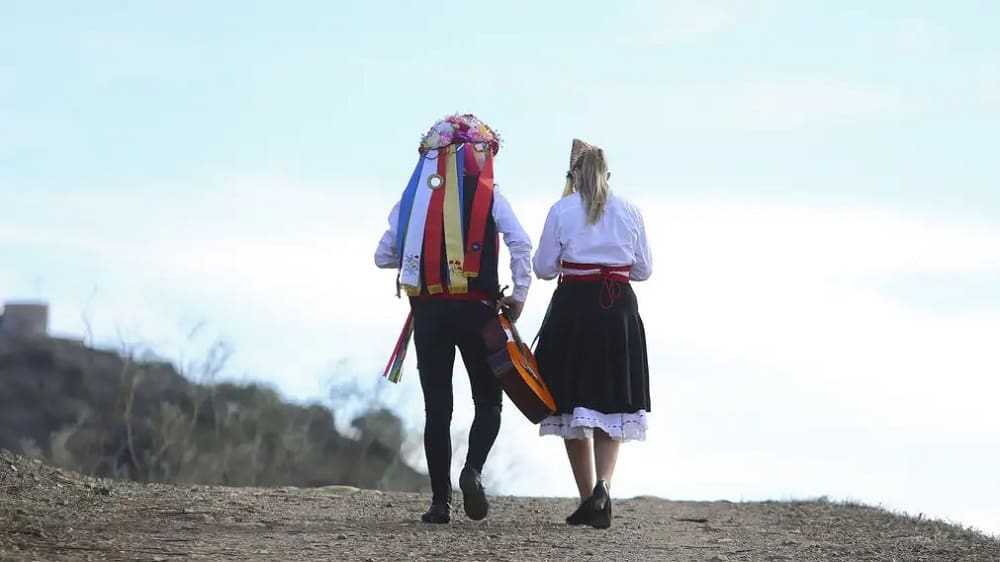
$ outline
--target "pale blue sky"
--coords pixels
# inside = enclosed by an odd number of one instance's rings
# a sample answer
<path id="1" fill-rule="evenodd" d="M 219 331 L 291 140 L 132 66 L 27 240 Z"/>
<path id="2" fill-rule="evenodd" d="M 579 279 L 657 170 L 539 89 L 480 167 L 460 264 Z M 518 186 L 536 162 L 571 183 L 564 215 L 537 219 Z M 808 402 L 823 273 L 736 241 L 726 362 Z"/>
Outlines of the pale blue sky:
<path id="1" fill-rule="evenodd" d="M 464 6 L 446 23 L 418 2 L 171 2 L 5 3 L 0 10 L 0 85 L 3 91 L 0 182 L 23 189 L 59 191 L 97 186 L 126 190 L 155 181 L 189 182 L 210 175 L 274 167 L 316 181 L 353 178 L 380 185 L 392 181 L 430 118 L 454 110 L 476 110 L 507 134 L 511 166 L 539 178 L 564 156 L 566 135 L 589 135 L 615 151 L 618 173 L 639 183 L 752 196 L 858 198 L 933 209 L 942 207 L 997 216 L 999 171 L 993 148 L 1000 109 L 1000 80 L 993 23 L 1000 18 L 1000 5 L 984 2 L 618 2 L 513 2 Z M 362 165 L 374 149 L 385 152 L 384 166 Z"/>
<path id="2" fill-rule="evenodd" d="M 201 320 L 236 348 L 232 375 L 266 380 L 296 399 L 322 398 L 326 377 L 338 367 L 374 382 L 405 306 L 392 298 L 392 275 L 374 271 L 370 258 L 388 212 L 413 167 L 419 135 L 450 111 L 476 112 L 506 139 L 497 162 L 498 181 L 533 236 L 560 187 L 573 136 L 604 146 L 610 156 L 614 189 L 637 202 L 647 215 L 657 272 L 639 289 L 651 337 L 655 418 L 650 441 L 627 449 L 616 490 L 693 499 L 759 499 L 831 494 L 955 519 L 1000 533 L 995 507 L 1000 501 L 1000 418 L 988 398 L 1000 392 L 994 337 L 1000 330 L 1000 164 L 997 135 L 1000 112 L 1000 5 L 995 2 L 669 1 L 456 3 L 446 17 L 439 6 L 413 2 L 4 2 L 0 7 L 0 298 L 42 298 L 52 302 L 54 331 L 80 335 L 86 314 L 99 341 L 142 340 L 168 356 L 197 353 L 199 344 L 183 340 L 185 329 Z M 495 456 L 537 476 L 507 484 L 506 493 L 573 494 L 557 449 L 509 409 Z M 412 365 L 399 387 L 380 388 L 418 428 L 419 403 Z M 536 329 L 552 284 L 535 283 L 522 324 L 529 335 Z M 456 388 L 458 426 L 470 415 L 460 374 Z"/>

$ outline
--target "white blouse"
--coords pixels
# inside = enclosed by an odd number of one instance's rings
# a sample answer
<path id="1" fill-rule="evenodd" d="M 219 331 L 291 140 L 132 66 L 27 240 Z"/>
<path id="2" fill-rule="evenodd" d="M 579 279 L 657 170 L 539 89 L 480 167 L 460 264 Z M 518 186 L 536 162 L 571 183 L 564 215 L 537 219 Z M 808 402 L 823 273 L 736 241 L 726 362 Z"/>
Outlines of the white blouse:
<path id="1" fill-rule="evenodd" d="M 610 193 L 602 216 L 593 224 L 588 224 L 585 201 L 577 192 L 558 201 L 549 210 L 533 263 L 535 273 L 539 279 L 552 279 L 562 273 L 561 261 L 610 266 L 632 266 L 629 275 L 631 280 L 640 281 L 648 279 L 652 272 L 652 261 L 642 216 L 638 208 L 629 202 Z M 568 270 L 567 274 L 583 273 Z"/>

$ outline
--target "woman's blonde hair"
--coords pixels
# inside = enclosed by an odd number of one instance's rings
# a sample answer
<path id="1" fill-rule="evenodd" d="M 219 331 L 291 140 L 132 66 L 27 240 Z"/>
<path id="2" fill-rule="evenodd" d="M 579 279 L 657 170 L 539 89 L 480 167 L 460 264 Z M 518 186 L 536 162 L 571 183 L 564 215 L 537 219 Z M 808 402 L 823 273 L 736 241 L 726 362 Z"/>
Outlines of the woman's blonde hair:
<path id="1" fill-rule="evenodd" d="M 566 186 L 563 195 L 564 197 L 578 191 L 585 201 L 588 220 L 590 224 L 594 224 L 601 216 L 607 203 L 609 191 L 608 176 L 608 166 L 602 149 L 595 147 L 585 151 L 576 161 L 571 169 L 567 174 Z"/>

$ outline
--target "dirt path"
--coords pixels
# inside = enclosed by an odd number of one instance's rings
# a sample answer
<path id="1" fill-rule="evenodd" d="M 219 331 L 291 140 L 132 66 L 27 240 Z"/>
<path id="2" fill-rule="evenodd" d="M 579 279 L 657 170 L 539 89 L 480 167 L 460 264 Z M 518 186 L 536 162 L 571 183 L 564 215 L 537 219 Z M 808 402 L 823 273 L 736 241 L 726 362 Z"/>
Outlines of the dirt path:
<path id="1" fill-rule="evenodd" d="M 0 460 L 5 471 L 0 473 L 0 560 L 359 560 L 363 561 L 428 560 L 572 560 L 785 561 L 842 560 L 861 561 L 1000 561 L 1000 542 L 944 524 L 898 517 L 877 509 L 820 502 L 746 504 L 673 502 L 650 498 L 616 500 L 614 526 L 608 531 L 569 527 L 561 521 L 575 507 L 570 499 L 493 497 L 490 517 L 482 522 L 468 521 L 458 507 L 451 525 L 431 526 L 417 520 L 428 498 L 413 494 L 379 492 L 343 487 L 312 489 L 263 489 L 129 484 L 90 479 L 3 454 Z"/>

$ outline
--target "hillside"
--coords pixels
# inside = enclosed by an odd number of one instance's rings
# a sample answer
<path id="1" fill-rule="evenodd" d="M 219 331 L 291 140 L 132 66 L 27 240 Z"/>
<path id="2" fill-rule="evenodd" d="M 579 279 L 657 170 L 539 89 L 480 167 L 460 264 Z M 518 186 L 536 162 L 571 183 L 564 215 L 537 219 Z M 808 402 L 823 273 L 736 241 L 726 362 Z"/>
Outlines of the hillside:
<path id="1" fill-rule="evenodd" d="M 615 501 L 615 526 L 606 531 L 566 526 L 561 519 L 574 507 L 571 499 L 495 497 L 490 517 L 481 522 L 468 521 L 460 512 L 450 525 L 424 525 L 417 518 L 427 499 L 423 494 L 365 490 L 343 486 L 316 488 L 243 488 L 141 484 L 88 478 L 19 457 L 0 451 L 0 560 L 270 560 L 281 561 L 318 560 L 371 561 L 422 560 L 463 560 L 530 561 L 538 560 L 751 561 L 965 561 L 994 562 L 1000 559 L 1000 542 L 939 522 L 903 518 L 875 508 L 817 502 L 784 503 L 674 502 L 645 497 Z"/>
<path id="2" fill-rule="evenodd" d="M 115 352 L 89 348 L 76 341 L 47 338 L 18 338 L 0 335 L 0 447 L 84 474 L 135 481 L 240 486 L 302 486 L 348 485 L 366 488 L 419 491 L 427 489 L 426 477 L 405 464 L 399 456 L 404 434 L 400 420 L 387 410 L 371 411 L 351 422 L 360 431 L 357 439 L 337 432 L 333 413 L 327 407 L 286 403 L 270 388 L 251 384 L 196 384 L 181 375 L 171 363 L 123 357 Z M 213 375 L 221 363 L 220 353 L 211 352 L 195 369 Z"/>

